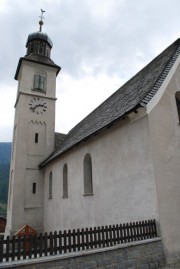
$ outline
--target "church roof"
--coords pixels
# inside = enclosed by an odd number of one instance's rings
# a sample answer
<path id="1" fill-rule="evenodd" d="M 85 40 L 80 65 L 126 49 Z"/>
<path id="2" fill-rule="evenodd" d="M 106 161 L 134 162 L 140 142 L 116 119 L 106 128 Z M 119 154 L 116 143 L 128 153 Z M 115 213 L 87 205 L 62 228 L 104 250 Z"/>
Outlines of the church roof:
<path id="1" fill-rule="evenodd" d="M 107 99 L 99 106 L 80 122 L 69 132 L 58 149 L 53 152 L 50 156 L 39 165 L 40 168 L 44 167 L 45 165 L 59 157 L 63 154 L 91 136 L 96 134 L 103 129 L 108 127 L 121 118 L 140 107 L 146 106 L 147 104 L 156 93 L 165 79 L 174 63 L 180 53 L 180 39 L 178 39 L 173 43 L 154 59 L 120 88 Z"/>

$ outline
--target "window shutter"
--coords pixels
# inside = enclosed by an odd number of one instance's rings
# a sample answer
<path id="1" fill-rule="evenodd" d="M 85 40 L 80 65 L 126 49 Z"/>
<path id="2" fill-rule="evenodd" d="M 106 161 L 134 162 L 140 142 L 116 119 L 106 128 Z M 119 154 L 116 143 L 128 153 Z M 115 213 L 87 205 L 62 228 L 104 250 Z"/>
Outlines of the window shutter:
<path id="1" fill-rule="evenodd" d="M 34 88 L 37 89 L 39 88 L 39 75 L 35 75 L 34 78 Z"/>

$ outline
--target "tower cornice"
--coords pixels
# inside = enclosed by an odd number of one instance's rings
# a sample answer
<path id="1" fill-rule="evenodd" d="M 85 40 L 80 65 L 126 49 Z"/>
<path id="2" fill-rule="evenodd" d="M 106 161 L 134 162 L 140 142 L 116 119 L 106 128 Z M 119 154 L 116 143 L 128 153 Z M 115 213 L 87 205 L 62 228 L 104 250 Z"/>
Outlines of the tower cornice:
<path id="1" fill-rule="evenodd" d="M 15 75 L 15 80 L 18 80 L 18 77 L 21 66 L 23 61 L 25 61 L 35 63 L 42 65 L 48 66 L 54 68 L 58 69 L 57 70 L 56 72 L 56 76 L 57 76 L 61 69 L 61 67 L 57 65 L 50 59 L 49 58 L 37 55 L 33 55 L 32 57 L 21 57 L 19 60 Z"/>

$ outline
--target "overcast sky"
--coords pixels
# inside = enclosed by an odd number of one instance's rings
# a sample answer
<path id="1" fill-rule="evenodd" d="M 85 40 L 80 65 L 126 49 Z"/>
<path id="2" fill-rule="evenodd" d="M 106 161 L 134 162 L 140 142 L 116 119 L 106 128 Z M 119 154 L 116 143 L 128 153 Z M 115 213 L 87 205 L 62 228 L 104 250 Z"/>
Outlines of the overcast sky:
<path id="1" fill-rule="evenodd" d="M 12 140 L 12 134 L 14 118 L 14 106 L 17 88 L 17 81 L 13 80 L 19 58 L 24 56 L 26 52 L 25 44 L 29 33 L 38 31 L 39 27 L 38 23 L 41 8 L 45 10 L 43 32 L 46 32 L 53 41 L 53 45 L 51 59 L 62 68 L 57 79 L 56 126 L 56 131 L 66 133 L 75 125 L 150 61 L 180 36 L 180 0 L 0 0 L 0 142 L 7 142 Z"/>

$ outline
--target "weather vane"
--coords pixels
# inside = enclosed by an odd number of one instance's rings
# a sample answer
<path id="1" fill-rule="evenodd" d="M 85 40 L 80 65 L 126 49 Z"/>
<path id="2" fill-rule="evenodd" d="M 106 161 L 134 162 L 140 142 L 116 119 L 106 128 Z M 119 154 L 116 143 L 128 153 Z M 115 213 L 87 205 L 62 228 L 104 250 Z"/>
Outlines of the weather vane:
<path id="1" fill-rule="evenodd" d="M 41 32 L 42 31 L 43 19 L 44 19 L 43 14 L 43 13 L 46 11 L 41 9 L 41 16 L 39 16 L 41 20 L 39 22 L 40 27 L 39 31 Z"/>

